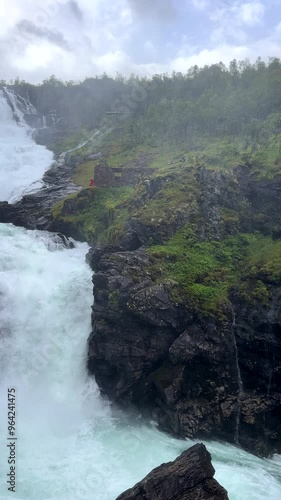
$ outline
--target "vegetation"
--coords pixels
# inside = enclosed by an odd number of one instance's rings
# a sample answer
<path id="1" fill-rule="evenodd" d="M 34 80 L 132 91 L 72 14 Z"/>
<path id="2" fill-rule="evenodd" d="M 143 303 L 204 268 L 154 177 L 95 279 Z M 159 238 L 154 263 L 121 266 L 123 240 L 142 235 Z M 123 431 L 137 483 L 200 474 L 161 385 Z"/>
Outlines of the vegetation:
<path id="1" fill-rule="evenodd" d="M 64 82 L 53 75 L 38 85 L 31 85 L 18 79 L 8 82 L 0 82 L 13 87 L 18 93 L 27 94 L 39 111 L 46 115 L 52 110 L 57 117 L 63 118 L 75 131 L 99 129 L 105 126 L 119 132 L 119 136 L 123 138 L 124 149 L 131 150 L 141 145 L 148 147 L 167 145 L 174 147 L 184 143 L 184 148 L 197 157 L 199 161 L 204 161 L 205 154 L 213 164 L 217 162 L 225 166 L 238 160 L 250 164 L 255 163 L 256 169 L 262 172 L 269 157 L 273 174 L 280 168 L 281 158 L 281 61 L 277 58 L 270 58 L 268 64 L 259 59 L 253 64 L 246 60 L 239 62 L 233 59 L 228 68 L 221 63 L 201 68 L 195 66 L 189 69 L 186 74 L 179 73 L 155 75 L 150 79 L 133 75 L 127 79 L 118 74 L 114 79 L 105 74 L 79 82 Z M 213 144 L 222 141 L 220 151 L 215 151 L 212 157 L 203 151 L 210 140 Z"/>
<path id="2" fill-rule="evenodd" d="M 204 314 L 215 314 L 229 299 L 231 293 L 242 295 L 246 301 L 253 302 L 257 300 L 263 303 L 269 296 L 269 283 L 281 283 L 281 241 L 275 242 L 270 238 L 251 234 L 238 234 L 234 237 L 228 237 L 221 241 L 213 241 L 199 242 L 191 226 L 187 225 L 182 228 L 163 246 L 151 246 L 149 252 L 153 261 L 153 272 L 156 279 L 165 280 L 169 283 L 173 282 L 174 297 L 177 297 L 178 302 L 189 302 Z"/>
<path id="3" fill-rule="evenodd" d="M 63 222 L 73 225 L 79 231 L 81 238 L 91 243 L 115 243 L 122 235 L 125 229 L 124 223 L 128 216 L 128 211 L 126 207 L 126 201 L 132 192 L 132 188 L 128 187 L 119 188 L 103 188 L 85 189 L 78 193 L 72 194 L 65 199 L 57 203 L 53 209 L 52 213 L 53 217 L 63 220 Z"/>
<path id="4" fill-rule="evenodd" d="M 238 206 L 226 204 L 220 207 L 221 236 L 219 240 L 208 236 L 200 239 L 198 229 L 202 223 L 202 189 L 198 177 L 201 168 L 222 173 L 228 180 L 228 199 L 239 193 L 234 173 L 237 167 L 246 166 L 252 179 L 256 182 L 273 178 L 281 173 L 281 60 L 273 58 L 266 64 L 259 59 L 254 63 L 232 61 L 228 69 L 222 63 L 203 68 L 193 67 L 186 74 L 156 75 L 150 79 L 132 75 L 128 80 L 119 75 L 114 79 L 106 75 L 81 82 L 61 82 L 53 77 L 36 87 L 29 87 L 29 92 L 39 99 L 39 95 L 51 96 L 59 113 L 76 119 L 77 131 L 70 137 L 56 144 L 56 152 L 74 149 L 69 155 L 81 159 L 72 179 L 79 185 L 86 188 L 98 162 L 86 159 L 90 153 L 101 152 L 111 168 L 133 165 L 144 155 L 150 171 L 137 186 L 112 187 L 85 189 L 54 207 L 53 216 L 76 227 L 84 239 L 92 243 L 118 243 L 124 234 L 127 221 L 133 219 L 145 233 L 143 237 L 153 262 L 152 274 L 155 280 L 172 284 L 172 292 L 176 301 L 188 301 L 203 314 L 217 314 L 218 310 L 222 311 L 230 296 L 237 293 L 249 301 L 267 302 L 270 292 L 270 284 L 281 282 L 281 242 L 273 239 L 274 233 L 273 222 L 263 226 L 264 212 L 252 214 L 253 232 L 241 233 L 241 220 L 249 215 L 250 208 L 245 200 Z M 74 150 L 84 139 L 88 141 L 86 145 Z M 25 88 L 25 83 L 17 82 L 18 87 Z M 93 135 L 99 129 L 103 131 L 97 136 Z"/>

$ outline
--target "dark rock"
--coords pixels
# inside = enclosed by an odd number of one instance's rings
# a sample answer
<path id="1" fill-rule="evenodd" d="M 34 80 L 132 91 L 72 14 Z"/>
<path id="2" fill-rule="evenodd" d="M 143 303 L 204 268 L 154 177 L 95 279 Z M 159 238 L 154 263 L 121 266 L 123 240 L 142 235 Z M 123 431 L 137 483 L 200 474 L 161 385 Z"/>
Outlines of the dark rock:
<path id="1" fill-rule="evenodd" d="M 266 455 L 268 451 L 281 453 L 281 395 L 280 391 L 281 381 L 281 290 L 278 285 L 270 284 L 270 296 L 267 306 L 258 303 L 250 305 L 238 299 L 236 306 L 237 312 L 235 333 L 237 343 L 239 364 L 243 386 L 243 391 L 241 399 L 241 417 L 239 427 L 239 442 L 248 449 L 254 449 L 261 455 Z"/>
<path id="2" fill-rule="evenodd" d="M 127 229 L 137 236 L 140 245 L 161 244 L 169 239 L 180 228 L 186 223 L 192 222 L 199 217 L 198 205 L 194 191 L 187 193 L 184 188 L 179 198 L 175 193 L 175 198 L 172 202 L 171 199 L 164 202 L 166 194 L 171 198 L 169 191 L 175 189 L 175 183 L 179 183 L 178 174 L 172 174 L 151 178 L 145 178 L 139 182 L 138 189 L 138 195 L 136 199 L 130 201 L 130 216 L 127 222 Z M 197 183 L 195 178 L 193 169 L 188 169 L 188 182 L 194 187 Z M 153 210 L 148 210 L 151 200 L 159 201 Z"/>
<path id="3" fill-rule="evenodd" d="M 11 204 L 7 202 L 0 202 L 0 222 L 7 223 L 12 223 L 17 226 L 21 226 L 30 229 L 40 229 L 63 233 L 76 239 L 81 239 L 80 232 L 76 230 L 75 226 L 59 223 L 52 218 L 51 211 L 55 204 L 60 200 L 72 193 L 80 190 L 79 186 L 76 185 L 71 182 L 71 177 L 74 167 L 62 158 L 52 165 L 48 171 L 43 175 L 43 187 L 35 193 L 26 195 L 18 202 Z"/>
<path id="4" fill-rule="evenodd" d="M 220 172 L 208 170 L 204 167 L 200 167 L 196 174 L 196 178 L 200 186 L 198 200 L 201 214 L 197 229 L 198 238 L 203 241 L 208 239 L 217 240 L 221 240 L 226 234 L 235 234 L 241 229 L 242 219 L 244 215 L 245 207 L 248 207 L 248 190 L 249 184 L 248 171 L 246 167 L 237 168 L 237 171 Z M 231 212 L 232 217 L 228 220 L 227 213 Z M 246 215 L 250 218 L 250 213 Z"/>
<path id="5" fill-rule="evenodd" d="M 216 425 L 217 435 L 224 436 L 234 432 L 235 408 L 237 389 L 237 382 L 232 380 L 236 373 L 233 358 L 232 334 L 227 325 L 218 326 L 214 323 L 194 325 L 194 311 L 188 305 L 184 307 L 172 301 L 169 288 L 162 284 L 154 285 L 149 271 L 151 263 L 148 254 L 144 251 L 102 254 L 102 250 L 92 253 L 92 263 L 96 271 L 93 278 L 95 302 L 93 308 L 93 332 L 89 340 L 89 353 L 88 366 L 90 371 L 94 373 L 102 391 L 118 402 L 130 400 L 138 405 L 149 404 L 153 414 L 165 429 L 177 434 L 192 437 L 198 434 L 210 436 Z M 220 404 L 224 401 L 228 393 L 232 394 L 234 407 L 226 423 L 221 416 Z M 194 416 L 194 405 L 197 409 L 197 416 Z M 171 408 L 171 398 L 176 404 Z M 229 364 L 228 369 L 224 368 L 227 360 Z M 188 353 L 186 347 L 188 343 L 189 349 Z"/>
<path id="6" fill-rule="evenodd" d="M 154 283 L 151 273 L 151 262 L 148 253 L 142 249 L 132 252 L 121 252 L 116 246 L 93 251 L 89 259 L 95 272 L 93 279 L 95 300 L 92 318 L 93 331 L 89 339 L 88 370 L 94 374 L 102 392 L 122 405 L 130 403 L 156 420 L 162 429 L 178 436 L 193 438 L 216 438 L 239 443 L 248 450 L 263 455 L 281 451 L 281 408 L 280 404 L 281 364 L 281 342 L 280 301 L 277 295 L 269 315 L 262 310 L 257 312 L 260 325 L 250 321 L 254 311 L 232 299 L 237 311 L 237 324 L 233 326 L 233 312 L 230 308 L 224 311 L 224 319 L 204 318 L 194 312 L 189 304 L 178 304 L 173 296 L 173 284 Z M 272 324 L 272 333 L 265 332 L 266 325 Z M 239 378 L 240 374 L 243 382 L 242 393 Z"/>
<path id="7" fill-rule="evenodd" d="M 135 252 L 111 253 L 102 256 L 99 251 L 93 254 L 92 261 L 99 270 L 93 277 L 95 302 L 93 308 L 93 323 L 94 329 L 89 342 L 89 355 L 88 366 L 90 371 L 94 371 L 98 382 L 104 392 L 114 399 L 127 398 L 131 392 L 132 386 L 138 384 L 140 393 L 133 391 L 132 396 L 138 399 L 142 391 L 141 387 L 149 383 L 147 377 L 158 368 L 168 354 L 168 350 L 176 335 L 176 330 L 182 322 L 182 313 L 181 308 L 172 305 L 162 284 L 154 287 L 149 271 L 150 259 L 146 252 L 139 250 Z M 188 319 L 192 318 L 191 311 Z"/>
<path id="8" fill-rule="evenodd" d="M 218 500 L 227 500 L 228 496 L 226 491 L 214 478 L 215 471 L 211 463 L 211 457 L 203 444 L 197 444 L 181 454 L 174 462 L 165 463 L 151 471 L 145 478 L 130 489 L 118 496 L 117 500 Z"/>

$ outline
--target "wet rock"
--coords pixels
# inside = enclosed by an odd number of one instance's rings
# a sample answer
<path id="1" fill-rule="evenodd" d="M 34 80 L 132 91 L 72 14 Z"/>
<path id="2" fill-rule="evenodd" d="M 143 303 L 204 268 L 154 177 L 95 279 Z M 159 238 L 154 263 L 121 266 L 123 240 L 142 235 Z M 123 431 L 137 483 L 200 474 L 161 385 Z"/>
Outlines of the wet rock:
<path id="1" fill-rule="evenodd" d="M 163 464 L 151 471 L 145 478 L 130 489 L 118 496 L 117 500 L 199 500 L 227 500 L 228 496 L 226 491 L 214 478 L 215 471 L 211 463 L 211 457 L 203 444 L 197 444 L 183 453 L 173 462 Z"/>
<path id="2" fill-rule="evenodd" d="M 105 255 L 97 252 L 92 255 L 92 261 L 99 270 L 93 277 L 95 302 L 93 308 L 93 332 L 89 341 L 89 355 L 88 364 L 89 370 L 95 373 L 97 380 L 103 391 L 115 400 L 129 397 L 133 385 L 138 384 L 140 393 L 133 391 L 137 399 L 142 398 L 141 393 L 148 397 L 140 387 L 150 383 L 147 378 L 163 361 L 176 334 L 176 330 L 182 322 L 182 309 L 171 304 L 163 285 L 154 286 L 149 272 L 150 259 L 147 253 L 141 250 L 133 252 L 109 253 Z M 190 312 L 189 318 L 193 316 Z"/>
<path id="3" fill-rule="evenodd" d="M 15 203 L 0 202 L 0 222 L 7 223 L 12 223 L 18 226 L 24 227 L 28 229 L 40 229 L 63 233 L 76 239 L 80 239 L 80 233 L 71 225 L 64 227 L 55 223 L 51 214 L 52 209 L 57 202 L 72 193 L 80 190 L 79 186 L 76 185 L 71 182 L 71 176 L 73 172 L 73 166 L 65 161 L 61 160 L 54 163 L 48 171 L 44 174 L 43 181 L 43 187 L 34 193 L 23 196 L 21 200 Z"/>
<path id="4" fill-rule="evenodd" d="M 133 404 L 142 412 L 156 420 L 162 429 L 178 436 L 193 438 L 216 438 L 238 443 L 250 451 L 263 455 L 281 451 L 281 430 L 280 381 L 281 370 L 280 301 L 277 295 L 269 315 L 262 310 L 254 312 L 233 297 L 233 303 L 237 313 L 237 323 L 234 328 L 232 308 L 226 309 L 222 319 L 201 317 L 188 303 L 178 304 L 173 296 L 173 285 L 154 282 L 151 273 L 151 262 L 148 254 L 143 248 L 133 252 L 121 252 L 116 246 L 92 251 L 89 259 L 95 272 L 93 277 L 95 302 L 93 307 L 92 322 L 93 330 L 89 338 L 88 359 L 88 370 L 94 374 L 102 392 L 121 405 Z M 262 331 L 264 327 L 250 321 L 253 314 L 258 313 L 262 325 L 272 325 L 271 333 Z M 243 381 L 243 392 L 240 386 L 238 367 Z M 236 348 L 238 356 L 237 366 Z"/>

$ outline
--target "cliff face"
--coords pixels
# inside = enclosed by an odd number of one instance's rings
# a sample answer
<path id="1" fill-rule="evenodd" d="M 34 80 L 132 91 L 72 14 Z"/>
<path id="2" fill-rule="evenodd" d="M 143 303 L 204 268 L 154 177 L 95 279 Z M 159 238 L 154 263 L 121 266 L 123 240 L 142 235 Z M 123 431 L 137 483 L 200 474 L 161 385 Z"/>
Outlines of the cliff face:
<path id="1" fill-rule="evenodd" d="M 281 177 L 257 179 L 250 167 L 241 166 L 231 170 L 211 169 L 178 160 L 168 163 L 161 158 L 158 167 L 151 168 L 151 151 L 145 156 L 146 176 L 134 187 L 99 187 L 81 190 L 77 195 L 66 199 L 50 214 L 54 204 L 72 190 L 80 190 L 72 184 L 72 175 L 79 157 L 54 165 L 45 176 L 46 187 L 34 195 L 27 196 L 14 205 L 0 202 L 0 221 L 13 223 L 27 227 L 53 230 L 96 244 L 103 240 L 115 244 L 95 251 L 88 257 L 94 272 L 93 330 L 89 340 L 88 366 L 106 395 L 122 404 L 133 404 L 157 420 L 164 429 L 179 436 L 198 437 L 216 437 L 239 443 L 246 448 L 263 455 L 281 450 L 281 346 L 280 292 L 281 274 L 280 251 Z"/>
<path id="2" fill-rule="evenodd" d="M 102 391 L 112 399 L 122 403 L 132 402 L 158 420 L 162 428 L 179 436 L 211 438 L 215 437 L 238 443 L 250 450 L 262 454 L 281 450 L 280 444 L 281 428 L 281 396 L 280 392 L 281 360 L 281 348 L 280 297 L 269 315 L 264 311 L 246 307 L 234 301 L 234 306 L 239 312 L 234 325 L 231 310 L 225 311 L 228 317 L 224 320 L 201 317 L 187 305 L 183 306 L 173 301 L 171 288 L 167 285 L 153 283 L 149 270 L 150 264 L 149 256 L 143 251 L 104 254 L 95 265 L 96 272 L 93 278 L 95 302 L 93 308 L 93 332 L 89 340 L 89 370 L 93 372 Z M 239 378 L 243 380 L 241 388 Z"/>
<path id="3" fill-rule="evenodd" d="M 90 253 L 89 260 L 95 272 L 93 279 L 94 286 L 93 331 L 89 339 L 88 369 L 94 374 L 103 393 L 122 404 L 133 404 L 157 420 L 163 429 L 180 436 L 209 438 L 214 437 L 238 443 L 250 451 L 263 455 L 281 451 L 281 339 L 279 242 L 271 239 L 278 235 L 280 210 L 279 179 L 275 179 L 273 190 L 271 181 L 257 181 L 252 179 L 247 169 L 240 169 L 227 175 L 199 168 L 196 173 L 198 213 L 196 224 L 196 241 L 190 240 L 188 230 L 183 235 L 187 240 L 185 253 L 177 254 L 175 238 L 161 247 L 141 248 L 135 251 L 121 251 L 117 248 L 109 247 Z M 157 242 L 169 231 L 182 239 L 182 233 L 165 218 L 153 235 Z M 147 232 L 144 221 L 139 219 L 132 225 L 140 243 L 148 244 Z M 199 272 L 191 282 L 191 276 L 197 263 L 194 252 L 199 254 L 199 264 L 205 269 L 203 278 Z M 206 266 L 206 249 L 219 255 L 219 260 Z M 182 218 L 183 223 L 193 217 L 190 203 Z M 236 239 L 242 232 L 249 234 L 237 245 Z M 258 233 L 262 226 L 264 234 Z"/>
<path id="4" fill-rule="evenodd" d="M 210 455 L 203 444 L 198 444 L 183 453 L 173 462 L 163 464 L 152 471 L 141 481 L 132 488 L 119 496 L 116 500 L 142 500 L 146 499 L 153 500 L 161 499 L 178 500 L 228 500 L 227 492 L 222 488 L 214 478 L 214 469 L 211 464 Z"/>

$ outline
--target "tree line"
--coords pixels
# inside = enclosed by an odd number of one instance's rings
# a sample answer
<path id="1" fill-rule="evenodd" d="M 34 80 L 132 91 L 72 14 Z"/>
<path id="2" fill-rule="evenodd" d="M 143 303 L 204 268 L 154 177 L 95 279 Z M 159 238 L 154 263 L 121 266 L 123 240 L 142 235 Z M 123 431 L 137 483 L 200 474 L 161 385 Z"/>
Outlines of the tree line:
<path id="1" fill-rule="evenodd" d="M 281 130 L 281 61 L 277 58 L 270 58 L 267 64 L 259 58 L 254 64 L 247 60 L 238 62 L 234 59 L 227 67 L 222 63 L 201 67 L 193 66 L 184 73 L 176 72 L 169 74 L 157 74 L 150 78 L 133 74 L 127 78 L 119 73 L 114 77 L 105 74 L 80 81 L 64 81 L 53 75 L 37 85 L 32 85 L 18 78 L 11 82 L 0 81 L 0 85 L 7 85 L 22 95 L 27 95 L 38 110 L 44 114 L 54 110 L 61 116 L 81 127 L 89 129 L 99 127 L 106 114 L 119 115 L 119 124 L 126 132 L 128 144 L 134 146 L 145 143 L 156 144 L 169 141 L 191 141 L 196 136 L 227 137 L 241 136 L 250 138 L 251 144 L 262 144 L 272 134 L 278 135 Z"/>

